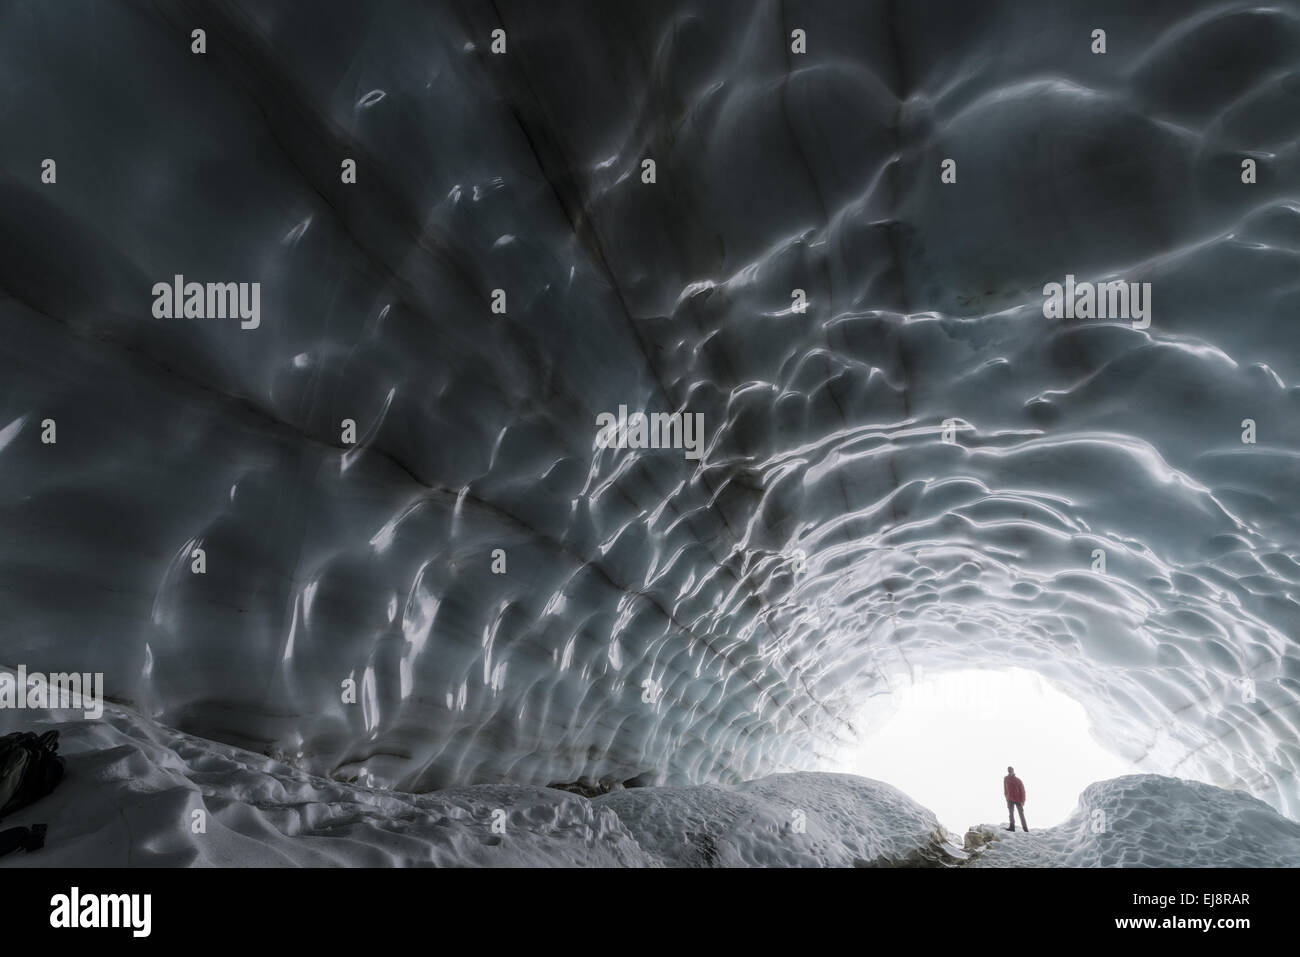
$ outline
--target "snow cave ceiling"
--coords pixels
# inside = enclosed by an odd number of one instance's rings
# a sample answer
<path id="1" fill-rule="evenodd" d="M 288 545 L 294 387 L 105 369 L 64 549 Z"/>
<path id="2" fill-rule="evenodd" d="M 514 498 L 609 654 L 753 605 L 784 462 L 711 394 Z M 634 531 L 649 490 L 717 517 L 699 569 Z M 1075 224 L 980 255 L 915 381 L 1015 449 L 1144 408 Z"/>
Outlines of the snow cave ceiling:
<path id="1" fill-rule="evenodd" d="M 1295 815 L 1300 761 L 1300 392 L 1300 11 L 1294 3 L 631 2 L 498 3 L 7 3 L 0 17 L 0 67 L 8 87 L 0 200 L 0 605 L 5 665 L 104 672 L 108 695 L 186 731 L 276 755 L 319 774 L 412 790 L 480 782 L 699 783 L 814 767 L 858 733 L 863 704 L 926 671 L 1028 667 L 1083 702 L 1106 745 L 1144 769 L 1243 788 Z M 1044 316 L 1044 288 L 1066 278 L 1150 283 L 1150 323 Z M 260 320 L 154 317 L 153 285 L 184 281 L 260 283 Z M 620 410 L 702 415 L 703 450 L 599 448 L 597 417 Z M 57 182 L 41 182 L 43 159 L 57 159 Z"/>

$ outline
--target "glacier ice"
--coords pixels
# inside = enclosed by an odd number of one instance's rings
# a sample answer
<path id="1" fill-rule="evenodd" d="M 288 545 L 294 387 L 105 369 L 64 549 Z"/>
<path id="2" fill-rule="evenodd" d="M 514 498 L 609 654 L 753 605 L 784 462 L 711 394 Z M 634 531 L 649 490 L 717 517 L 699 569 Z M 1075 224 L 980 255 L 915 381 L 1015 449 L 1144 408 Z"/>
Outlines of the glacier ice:
<path id="1" fill-rule="evenodd" d="M 121 753 L 122 717 L 83 731 L 106 779 L 217 773 L 247 749 L 280 767 L 257 785 L 276 795 L 290 771 L 399 818 L 407 801 L 455 820 L 456 798 L 410 793 L 477 786 L 530 789 L 529 808 L 560 831 L 604 833 L 581 851 L 630 864 L 655 844 L 653 797 L 632 785 L 669 785 L 704 801 L 782 806 L 761 783 L 816 769 L 859 728 L 852 716 L 914 669 L 1028 667 L 1084 702 L 1101 738 L 1144 771 L 1244 791 L 1286 815 L 1300 815 L 1300 362 L 1294 326 L 1300 299 L 1300 11 L 1295 4 L 1181 3 L 740 2 L 306 4 L 205 4 L 206 54 L 190 53 L 188 13 L 136 7 L 16 3 L 0 9 L 0 71 L 9 83 L 0 187 L 0 665 L 102 673 L 109 698 L 158 728 Z M 1151 283 L 1151 324 L 1044 318 L 1042 285 L 1067 277 Z M 260 284 L 260 322 L 153 317 L 151 287 L 174 278 Z M 620 409 L 703 415 L 704 454 L 598 446 L 598 417 Z M 229 854 L 276 854 L 265 820 L 232 797 Z M 864 832 L 837 862 L 892 854 L 885 836 Z M 539 790 L 554 783 L 616 792 L 590 800 Z M 1108 23 L 1108 53 L 1088 50 L 1098 18 Z M 736 860 L 768 860 L 749 844 L 718 848 Z M 494 56 L 487 37 L 505 28 L 510 52 Z M 808 53 L 788 52 L 793 28 L 807 31 Z M 41 182 L 42 158 L 57 158 L 57 182 Z M 957 182 L 940 184 L 940 161 L 952 156 Z M 1257 163 L 1257 182 L 1241 183 L 1241 159 Z M 849 804 L 871 795 L 828 783 Z M 452 853 L 489 854 L 465 836 Z M 155 801 L 198 800 L 163 788 Z"/>

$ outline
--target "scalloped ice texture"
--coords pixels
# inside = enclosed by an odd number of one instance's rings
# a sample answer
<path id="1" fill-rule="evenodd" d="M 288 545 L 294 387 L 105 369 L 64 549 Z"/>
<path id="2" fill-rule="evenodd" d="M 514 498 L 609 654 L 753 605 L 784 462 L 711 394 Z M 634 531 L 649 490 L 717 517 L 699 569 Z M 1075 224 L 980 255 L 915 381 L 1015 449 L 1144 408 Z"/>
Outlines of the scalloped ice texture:
<path id="1" fill-rule="evenodd" d="M 1 664 L 104 673 L 112 696 L 185 731 L 270 754 L 317 774 L 413 791 L 474 783 L 722 783 L 822 765 L 864 702 L 910 668 L 1031 667 L 1083 702 L 1108 745 L 1145 769 L 1244 789 L 1291 815 L 1299 814 L 1300 404 L 1294 326 L 1300 299 L 1300 17 L 1295 4 L 762 2 L 571 4 L 450 4 L 280 3 L 186 7 L 12 3 L 0 10 L 0 74 L 19 95 L 6 106 L 0 195 L 0 577 Z M 1153 283 L 1153 325 L 1043 318 L 1042 285 L 1072 275 Z M 151 318 L 151 286 L 178 273 L 197 281 L 261 281 L 262 324 Z M 619 409 L 703 413 L 707 454 L 596 449 L 596 415 Z M 504 24 L 510 53 L 491 56 L 488 35 Z M 37 180 L 44 156 L 58 158 L 57 186 Z M 958 183 L 938 183 L 939 160 L 958 159 Z M 1258 160 L 1258 184 L 1240 184 L 1241 156 Z M 946 419 L 968 422 L 955 445 L 940 441 Z M 788 54 L 792 28 L 808 31 L 808 54 Z M 1108 29 L 1108 54 L 1088 52 L 1093 27 Z M 189 54 L 189 31 L 207 29 L 207 55 Z M 343 418 L 358 422 L 358 447 L 339 442 Z M 359 705 L 339 700 L 347 676 L 360 681 Z M 340 183 L 341 158 L 357 159 L 357 184 Z M 207 574 L 189 574 L 195 544 L 207 551 Z M 58 421 L 57 445 L 39 442 L 42 419 Z M 488 310 L 493 288 L 508 291 L 506 316 Z M 1241 444 L 1242 419 L 1258 422 L 1259 444 Z M 641 183 L 642 158 L 657 159 L 657 184 Z M 793 288 L 808 291 L 807 313 L 791 310 Z M 642 702 L 645 681 L 663 685 L 657 704 Z"/>

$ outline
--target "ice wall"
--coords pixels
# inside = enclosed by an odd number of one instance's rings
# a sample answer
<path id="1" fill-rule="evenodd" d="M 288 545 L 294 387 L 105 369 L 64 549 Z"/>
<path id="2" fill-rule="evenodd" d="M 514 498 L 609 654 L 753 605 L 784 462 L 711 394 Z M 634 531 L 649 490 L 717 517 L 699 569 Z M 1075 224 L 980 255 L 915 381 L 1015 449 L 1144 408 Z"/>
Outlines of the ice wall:
<path id="1" fill-rule="evenodd" d="M 701 783 L 817 766 L 865 701 L 919 668 L 1029 666 L 1085 702 L 1106 741 L 1146 769 L 1240 787 L 1295 815 L 1300 677 L 1300 426 L 1294 322 L 1300 305 L 1300 12 L 1295 5 L 1151 3 L 532 2 L 476 3 L 7 3 L 0 12 L 0 75 L 12 93 L 0 118 L 0 664 L 103 673 L 112 696 L 185 731 L 262 751 L 319 774 L 410 789 L 485 782 Z M 1067 277 L 1151 282 L 1151 323 L 1044 317 L 1042 288 Z M 598 448 L 597 416 L 628 410 L 703 414 L 707 447 L 698 462 L 679 451 Z M 260 321 L 154 317 L 153 285 L 179 275 L 196 282 L 260 282 Z"/>

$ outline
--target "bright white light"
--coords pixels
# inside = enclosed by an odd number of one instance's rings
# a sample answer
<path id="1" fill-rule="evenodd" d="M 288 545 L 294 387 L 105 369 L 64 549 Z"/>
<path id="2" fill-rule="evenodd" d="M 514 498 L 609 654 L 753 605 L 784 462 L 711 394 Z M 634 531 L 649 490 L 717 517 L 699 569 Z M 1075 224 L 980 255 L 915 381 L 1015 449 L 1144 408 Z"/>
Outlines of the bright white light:
<path id="1" fill-rule="evenodd" d="M 885 714 L 878 703 L 865 712 L 858 727 L 878 725 L 871 736 L 842 756 L 842 770 L 892 784 L 932 811 L 949 831 L 959 835 L 976 823 L 1006 824 L 1007 813 L 1001 785 L 1007 766 L 1014 766 L 1026 789 L 1025 815 L 1030 829 L 1059 825 L 1075 810 L 1080 792 L 1090 783 L 1132 773 L 1136 770 L 1122 759 L 1103 750 L 1090 734 L 1083 705 L 1059 692 L 1032 672 L 1011 668 L 1003 671 L 957 671 L 928 676 L 917 684 L 900 688 L 892 697 L 899 709 L 881 724 Z"/>

